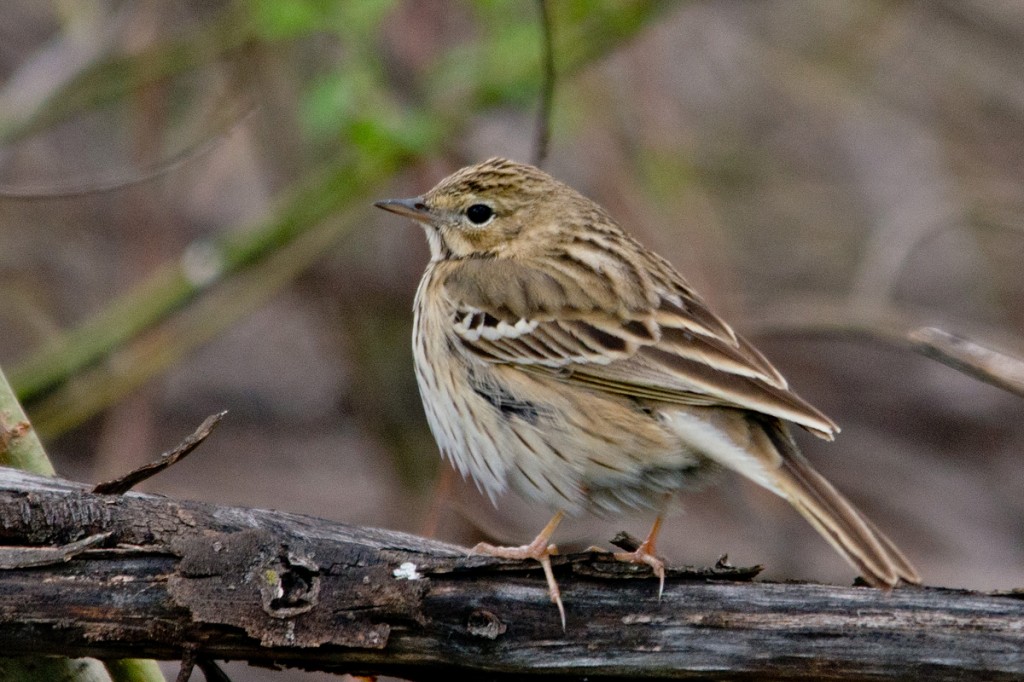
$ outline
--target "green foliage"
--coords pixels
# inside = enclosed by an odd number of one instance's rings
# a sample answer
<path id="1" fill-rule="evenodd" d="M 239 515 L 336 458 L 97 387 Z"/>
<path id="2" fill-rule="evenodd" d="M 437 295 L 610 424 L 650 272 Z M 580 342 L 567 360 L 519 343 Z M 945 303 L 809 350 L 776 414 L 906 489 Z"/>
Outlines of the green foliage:
<path id="1" fill-rule="evenodd" d="M 316 30 L 324 24 L 332 8 L 337 3 L 320 0 L 249 0 L 246 5 L 254 20 L 257 33 L 264 38 L 270 40 L 278 40 L 298 37 Z"/>
<path id="2" fill-rule="evenodd" d="M 432 146 L 437 144 L 441 131 L 436 118 L 421 110 L 401 106 L 380 89 L 381 76 L 365 65 L 361 64 L 353 68 L 329 72 L 311 85 L 304 98 L 302 112 L 308 135 L 314 142 L 338 137 L 342 143 L 350 143 L 364 153 L 375 153 L 382 149 L 393 149 L 402 154 L 424 154 Z"/>
<path id="3" fill-rule="evenodd" d="M 119 388 L 98 360 L 142 338 L 147 331 L 189 312 L 189 307 L 256 267 L 355 202 L 362 202 L 408 159 L 430 154 L 455 141 L 476 114 L 490 107 L 533 107 L 542 82 L 540 63 L 542 30 L 536 3 L 489 0 L 446 5 L 467 25 L 464 40 L 443 48 L 425 64 L 397 65 L 382 51 L 384 27 L 398 3 L 393 0 L 242 0 L 185 34 L 154 42 L 129 55 L 114 54 L 96 59 L 45 100 L 28 118 L 13 121 L 0 118 L 0 138 L 14 139 L 102 105 L 122 103 L 144 86 L 168 83 L 212 64 L 262 50 L 314 66 L 292 70 L 306 81 L 290 84 L 298 94 L 302 141 L 312 159 L 330 159 L 295 182 L 290 199 L 281 202 L 278 214 L 213 244 L 197 244 L 195 248 L 217 260 L 215 277 L 196 280 L 174 259 L 77 328 L 61 336 L 11 370 L 12 381 L 22 399 L 46 402 L 38 407 L 37 426 L 52 435 L 71 427 L 116 400 L 116 393 L 162 370 L 182 349 L 162 351 L 161 360 L 141 369 Z M 551 2 L 558 72 L 565 76 L 628 39 L 670 2 L 603 0 L 599 2 Z M 72 390 L 68 378 L 91 372 L 86 398 Z M 281 272 L 298 273 L 303 267 L 292 259 Z M 310 262 L 325 250 L 300 251 Z M 195 332 L 191 338 L 208 338 L 213 331 Z M 283 43 L 287 43 L 287 52 L 272 52 Z M 64 386 L 66 395 L 48 395 Z M 54 415 L 50 424 L 38 417 Z M 68 410 L 69 401 L 83 409 Z"/>
<path id="4" fill-rule="evenodd" d="M 332 33 L 350 37 L 365 35 L 376 28 L 395 4 L 394 0 L 246 0 L 246 8 L 253 18 L 258 35 L 269 40 L 292 39 L 323 32 Z"/>

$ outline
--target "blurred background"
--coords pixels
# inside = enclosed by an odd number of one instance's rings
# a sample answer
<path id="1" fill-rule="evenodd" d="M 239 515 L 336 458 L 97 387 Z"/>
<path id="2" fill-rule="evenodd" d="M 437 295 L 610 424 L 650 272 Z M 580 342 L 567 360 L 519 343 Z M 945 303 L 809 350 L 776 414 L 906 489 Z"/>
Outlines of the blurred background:
<path id="1" fill-rule="evenodd" d="M 510 497 L 494 508 L 442 465 L 424 419 L 413 375 L 410 345 L 412 296 L 428 256 L 421 230 L 371 207 L 372 200 L 418 194 L 458 167 L 496 155 L 533 159 L 543 83 L 543 28 L 536 2 L 453 0 L 5 0 L 0 6 L 0 359 L 62 475 L 89 482 L 110 479 L 170 449 L 214 411 L 230 414 L 198 452 L 141 488 L 177 497 L 302 512 L 351 523 L 426 533 L 467 546 L 483 538 L 518 543 L 532 538 L 549 515 Z M 904 334 L 926 323 L 1024 358 L 1024 5 L 1012 0 L 683 2 L 558 0 L 549 6 L 555 72 L 546 169 L 599 202 L 642 241 L 670 259 L 727 320 L 759 346 L 803 395 L 839 422 L 843 434 L 831 444 L 797 434 L 810 460 L 904 548 L 929 584 L 988 590 L 1024 587 L 1024 400 L 913 352 Z M 658 545 L 670 562 L 704 565 L 727 553 L 736 565 L 764 563 L 766 578 L 850 582 L 854 573 L 785 502 L 728 476 L 716 487 L 682 498 Z M 651 518 L 574 519 L 555 538 L 564 549 L 602 543 L 622 528 L 642 537 Z M 238 669 L 238 679 L 321 679 L 321 675 Z"/>

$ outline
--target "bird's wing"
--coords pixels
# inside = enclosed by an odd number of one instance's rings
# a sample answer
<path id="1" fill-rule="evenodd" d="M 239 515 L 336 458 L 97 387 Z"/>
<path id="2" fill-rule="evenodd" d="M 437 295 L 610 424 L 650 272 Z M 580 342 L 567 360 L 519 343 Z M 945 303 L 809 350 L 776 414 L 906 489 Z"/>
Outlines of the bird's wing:
<path id="1" fill-rule="evenodd" d="M 606 277 L 552 267 L 542 269 L 514 261 L 493 259 L 456 263 L 443 280 L 444 291 L 454 306 L 453 331 L 466 349 L 488 362 L 514 365 L 567 382 L 625 396 L 690 405 L 740 407 L 791 421 L 830 441 L 838 428 L 830 419 L 790 390 L 784 378 L 758 351 L 715 315 L 673 270 L 671 281 L 647 281 L 646 291 L 624 291 L 622 283 Z"/>

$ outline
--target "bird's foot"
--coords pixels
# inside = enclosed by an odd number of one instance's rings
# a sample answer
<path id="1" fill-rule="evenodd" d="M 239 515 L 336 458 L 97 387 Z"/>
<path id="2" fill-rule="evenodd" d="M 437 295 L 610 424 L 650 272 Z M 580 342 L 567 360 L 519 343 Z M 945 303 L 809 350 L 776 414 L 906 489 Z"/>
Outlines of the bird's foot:
<path id="1" fill-rule="evenodd" d="M 663 593 L 665 581 L 665 564 L 662 559 L 653 554 L 654 548 L 653 543 L 649 543 L 645 541 L 636 550 L 629 552 L 619 552 L 612 554 L 616 560 L 629 563 L 646 565 L 650 567 L 655 575 L 659 578 L 659 585 L 658 598 L 660 602 Z"/>
<path id="2" fill-rule="evenodd" d="M 549 538 L 543 533 L 529 544 L 515 547 L 496 546 L 482 542 L 473 547 L 469 554 L 482 554 L 502 558 L 518 560 L 534 559 L 542 565 L 547 582 L 550 599 L 558 608 L 562 627 L 564 632 L 566 625 L 566 616 L 558 585 L 554 577 L 550 557 L 558 553 L 556 545 L 547 543 Z"/>

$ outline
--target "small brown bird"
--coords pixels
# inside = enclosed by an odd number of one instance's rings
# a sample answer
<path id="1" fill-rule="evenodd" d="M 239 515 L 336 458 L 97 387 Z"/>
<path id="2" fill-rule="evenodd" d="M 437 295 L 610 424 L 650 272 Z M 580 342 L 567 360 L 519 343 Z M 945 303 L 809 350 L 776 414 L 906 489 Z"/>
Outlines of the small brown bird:
<path id="1" fill-rule="evenodd" d="M 416 220 L 426 231 L 432 256 L 416 293 L 413 341 L 416 375 L 430 427 L 444 456 L 493 498 L 509 487 L 558 511 L 533 542 L 521 547 L 477 546 L 474 551 L 510 558 L 534 558 L 543 564 L 553 600 L 565 615 L 550 565 L 550 538 L 564 514 L 591 511 L 611 515 L 629 509 L 664 509 L 671 496 L 722 468 L 735 471 L 788 500 L 871 585 L 880 587 L 919 582 L 919 575 L 895 545 L 813 468 L 797 449 L 785 422 L 792 422 L 829 441 L 839 429 L 834 422 L 791 391 L 785 379 L 758 351 L 715 314 L 667 261 L 640 245 L 597 204 L 535 167 L 496 158 L 459 170 L 420 197 L 377 202 L 378 207 Z M 654 554 L 661 515 L 639 550 L 615 557 L 649 565 L 664 583 L 664 565 Z"/>

